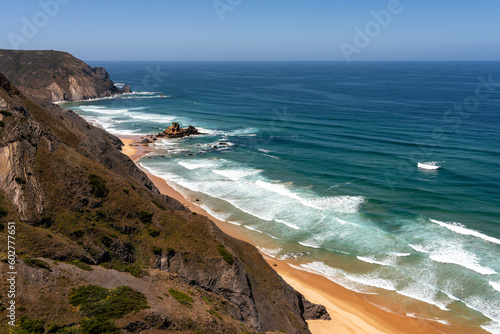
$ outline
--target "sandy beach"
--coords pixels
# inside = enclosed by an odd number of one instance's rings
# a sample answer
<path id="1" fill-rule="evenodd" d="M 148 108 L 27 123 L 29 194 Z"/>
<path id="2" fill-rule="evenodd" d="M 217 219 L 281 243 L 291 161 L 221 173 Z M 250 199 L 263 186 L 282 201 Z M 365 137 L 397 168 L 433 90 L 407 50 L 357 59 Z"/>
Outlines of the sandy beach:
<path id="1" fill-rule="evenodd" d="M 331 321 L 308 321 L 312 334 L 356 333 L 467 333 L 461 329 L 436 323 L 400 315 L 385 311 L 366 300 L 363 295 L 346 289 L 322 276 L 296 269 L 289 265 L 288 261 L 281 261 L 262 254 L 284 280 L 312 302 L 324 305 L 327 309 L 332 319 Z M 192 211 L 207 216 L 224 232 L 234 237 L 251 243 L 248 237 L 234 225 L 217 219 L 209 214 L 200 207 L 189 201 L 162 179 L 146 172 L 148 176 L 162 193 L 178 200 Z M 124 154 L 128 155 L 135 163 L 144 155 L 153 150 L 151 147 L 133 143 L 138 137 L 120 138 L 125 145 L 122 149 Z"/>

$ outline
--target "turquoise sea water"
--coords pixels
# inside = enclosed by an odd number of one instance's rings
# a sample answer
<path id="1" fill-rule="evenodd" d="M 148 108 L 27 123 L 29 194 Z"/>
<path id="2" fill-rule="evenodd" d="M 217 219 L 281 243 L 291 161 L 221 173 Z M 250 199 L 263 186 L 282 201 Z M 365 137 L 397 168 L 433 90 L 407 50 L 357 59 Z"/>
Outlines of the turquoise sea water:
<path id="1" fill-rule="evenodd" d="M 393 310 L 413 316 L 500 333 L 500 62 L 379 62 L 368 63 L 226 62 L 92 62 L 92 66 L 105 66 L 116 84 L 129 84 L 135 93 L 115 98 L 63 105 L 117 135 L 158 133 L 174 122 L 198 127 L 205 135 L 173 140 L 161 140 L 152 145 L 157 149 L 140 163 L 145 169 L 165 179 L 216 217 L 241 226 L 264 252 L 278 258 L 290 252 L 310 252 L 293 263 L 297 268 L 319 273 L 348 288 L 362 293 L 375 304 L 383 300 Z M 433 170 L 417 167 L 418 163 L 434 162 L 440 168 Z"/>

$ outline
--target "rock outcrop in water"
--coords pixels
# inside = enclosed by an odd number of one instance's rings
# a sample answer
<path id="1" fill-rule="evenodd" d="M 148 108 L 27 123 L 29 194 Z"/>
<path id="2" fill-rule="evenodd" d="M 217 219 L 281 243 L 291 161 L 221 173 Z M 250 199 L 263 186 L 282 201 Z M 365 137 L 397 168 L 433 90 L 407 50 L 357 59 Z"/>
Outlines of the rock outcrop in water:
<path id="1" fill-rule="evenodd" d="M 34 51 L 0 50 L 0 72 L 4 73 L 14 85 L 18 86 L 25 93 L 33 97 L 54 102 L 59 101 L 72 101 L 92 99 L 107 97 L 126 92 L 131 93 L 130 87 L 126 86 L 121 89 L 116 87 L 105 69 L 101 67 L 92 68 L 84 62 L 65 52 L 51 51 Z"/>
<path id="2" fill-rule="evenodd" d="M 99 326 L 123 333 L 139 333 L 150 329 L 210 333 L 251 333 L 282 330 L 292 334 L 309 333 L 306 319 L 330 319 L 325 308 L 309 302 L 285 282 L 265 261 L 254 247 L 227 235 L 206 217 L 195 215 L 177 201 L 161 194 L 141 170 L 127 157 L 120 152 L 121 141 L 103 130 L 92 126 L 73 112 L 64 110 L 50 103 L 38 104 L 17 89 L 0 72 L 0 231 L 6 231 L 6 222 L 16 222 L 16 252 L 23 255 L 16 264 L 17 278 L 16 305 L 25 318 L 17 319 L 21 328 L 36 325 L 44 332 L 58 328 L 62 331 L 78 332 L 85 326 Z M 93 317 L 74 307 L 70 299 L 75 287 L 90 286 L 90 290 L 115 289 L 125 286 L 146 300 L 149 307 L 108 319 Z M 5 326 L 8 320 L 5 312 L 0 315 L 0 323 Z M 0 244 L 0 253 L 7 254 L 7 242 Z M 2 272 L 8 272 L 8 263 L 0 262 Z M 2 305 L 8 305 L 6 294 L 1 294 Z M 100 76 L 107 76 L 102 70 L 98 70 Z"/>
<path id="3" fill-rule="evenodd" d="M 180 138 L 192 135 L 196 135 L 201 134 L 196 128 L 190 125 L 186 128 L 181 128 L 179 124 L 179 123 L 174 122 L 173 121 L 172 126 L 170 126 L 161 133 L 157 133 L 157 137 L 176 138 Z"/>

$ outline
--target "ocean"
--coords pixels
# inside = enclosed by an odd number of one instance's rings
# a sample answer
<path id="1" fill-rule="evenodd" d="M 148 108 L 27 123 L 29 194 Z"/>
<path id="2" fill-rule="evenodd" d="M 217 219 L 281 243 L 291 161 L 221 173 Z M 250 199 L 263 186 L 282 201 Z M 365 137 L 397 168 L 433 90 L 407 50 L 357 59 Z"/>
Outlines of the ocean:
<path id="1" fill-rule="evenodd" d="M 493 333 L 500 332 L 500 62 L 362 62 L 356 63 L 328 62 L 88 62 L 93 66 L 104 66 L 118 86 L 129 84 L 135 93 L 101 100 L 60 104 L 116 135 L 143 135 L 161 132 L 173 122 L 197 127 L 204 135 L 155 142 L 153 152 L 140 160 L 140 167 L 167 180 L 169 184 L 219 219 L 240 227 L 264 253 L 277 258 L 290 257 L 290 253 L 304 253 L 291 263 L 299 269 L 320 274 L 349 289 L 363 294 L 367 300 L 395 312 L 446 324 L 468 326 Z"/>

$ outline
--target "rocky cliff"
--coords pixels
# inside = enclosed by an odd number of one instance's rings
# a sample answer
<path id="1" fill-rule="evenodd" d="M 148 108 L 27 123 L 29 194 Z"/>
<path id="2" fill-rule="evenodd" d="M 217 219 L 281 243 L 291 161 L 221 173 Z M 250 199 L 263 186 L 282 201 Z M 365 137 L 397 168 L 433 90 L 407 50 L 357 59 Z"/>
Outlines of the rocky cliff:
<path id="1" fill-rule="evenodd" d="M 110 79 L 105 69 L 101 67 L 92 68 L 85 63 L 66 52 L 50 51 L 30 51 L 0 50 L 0 72 L 4 73 L 11 82 L 22 89 L 25 94 L 42 99 L 53 101 L 71 101 L 91 99 L 106 97 L 126 92 L 131 93 L 130 87 L 126 86 L 122 89 L 118 89 Z"/>
<path id="2" fill-rule="evenodd" d="M 17 324 L 23 329 L 35 326 L 46 332 L 76 333 L 80 331 L 91 333 L 139 333 L 149 329 L 213 333 L 252 333 L 275 330 L 290 333 L 309 333 L 305 319 L 329 318 L 324 307 L 310 303 L 280 278 L 253 246 L 224 234 L 208 218 L 192 213 L 175 200 L 160 194 L 155 187 L 130 159 L 121 153 L 119 139 L 87 123 L 74 113 L 50 104 L 42 106 L 27 97 L 0 73 L 0 229 L 1 233 L 0 254 L 7 256 L 6 225 L 7 221 L 16 222 L 16 248 L 19 258 L 16 269 L 18 273 Z M 85 292 L 93 302 L 78 307 L 78 296 Z M 145 301 L 140 308 L 134 308 L 127 295 Z M 104 296 L 120 299 L 103 310 Z M 1 292 L 2 307 L 7 305 L 7 293 Z M 3 329 L 8 319 L 3 311 L 0 319 Z M 0 263 L 2 273 L 7 272 L 7 264 Z M 97 315 L 87 310 L 93 307 L 100 310 Z"/>

